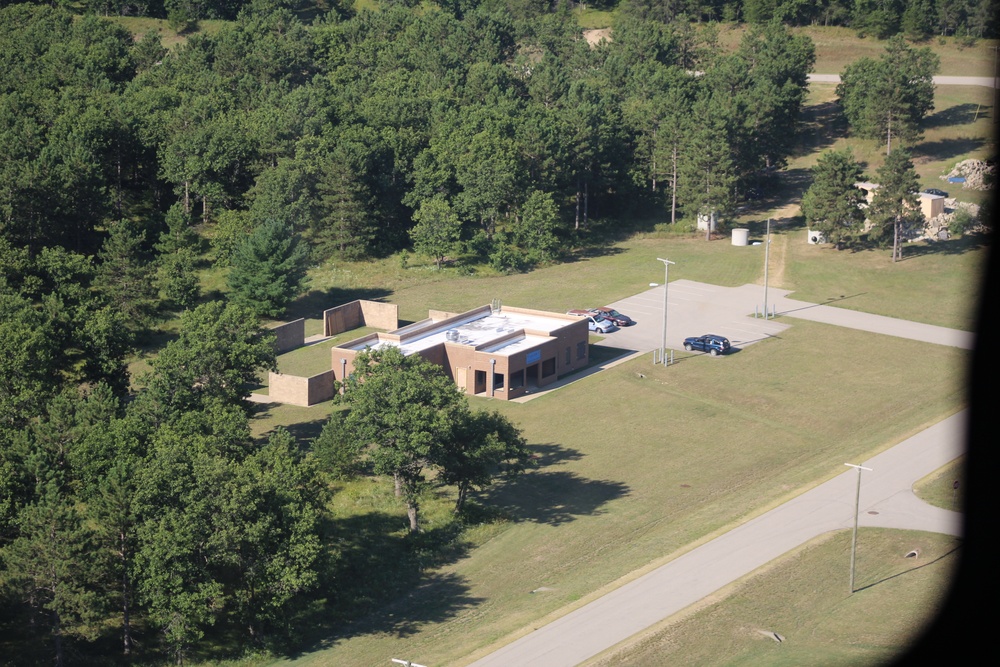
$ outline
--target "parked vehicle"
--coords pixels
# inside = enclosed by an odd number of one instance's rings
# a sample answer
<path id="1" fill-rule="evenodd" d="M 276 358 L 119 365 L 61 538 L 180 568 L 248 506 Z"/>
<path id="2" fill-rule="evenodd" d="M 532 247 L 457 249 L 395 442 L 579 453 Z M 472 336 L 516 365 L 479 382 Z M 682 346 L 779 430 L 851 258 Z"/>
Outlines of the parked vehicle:
<path id="1" fill-rule="evenodd" d="M 599 315 L 612 321 L 616 326 L 623 327 L 630 326 L 635 323 L 629 316 L 625 315 L 614 309 L 606 306 L 606 307 L 595 308 L 590 310 L 590 313 L 596 316 Z"/>
<path id="2" fill-rule="evenodd" d="M 578 317 L 584 317 L 588 319 L 588 330 L 607 334 L 617 327 L 612 321 L 599 315 L 593 315 L 590 311 L 584 310 L 572 310 L 567 312 L 568 315 L 572 315 Z"/>
<path id="3" fill-rule="evenodd" d="M 698 337 L 689 337 L 684 340 L 684 349 L 688 351 L 696 350 L 706 352 L 714 356 L 728 352 L 731 348 L 731 342 L 725 337 L 713 334 L 706 334 Z"/>

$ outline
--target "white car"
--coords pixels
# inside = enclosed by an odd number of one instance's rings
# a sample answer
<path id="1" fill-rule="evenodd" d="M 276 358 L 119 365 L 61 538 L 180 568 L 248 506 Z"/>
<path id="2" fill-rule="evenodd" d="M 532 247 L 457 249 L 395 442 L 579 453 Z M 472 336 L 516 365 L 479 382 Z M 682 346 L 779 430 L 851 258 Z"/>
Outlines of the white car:
<path id="1" fill-rule="evenodd" d="M 588 319 L 588 330 L 606 334 L 617 329 L 616 325 L 611 320 L 607 319 L 600 315 L 595 315 L 585 310 L 569 310 L 566 314 L 578 317 L 584 317 Z"/>

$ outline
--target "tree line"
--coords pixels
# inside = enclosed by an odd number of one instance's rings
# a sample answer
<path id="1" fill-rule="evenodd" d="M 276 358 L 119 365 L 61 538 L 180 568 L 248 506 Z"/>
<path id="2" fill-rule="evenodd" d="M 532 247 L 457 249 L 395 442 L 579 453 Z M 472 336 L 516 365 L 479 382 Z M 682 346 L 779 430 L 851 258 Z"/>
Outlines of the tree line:
<path id="1" fill-rule="evenodd" d="M 227 268 L 244 240 L 268 221 L 305 240 L 311 260 L 380 256 L 415 244 L 439 260 L 459 252 L 504 270 L 518 270 L 558 256 L 559 240 L 587 230 L 590 220 L 668 204 L 672 220 L 713 209 L 724 215 L 780 166 L 790 150 L 795 122 L 814 57 L 811 42 L 773 23 L 751 28 L 735 54 L 719 53 L 711 30 L 698 32 L 690 24 L 620 16 L 613 43 L 590 49 L 566 8 L 527 22 L 481 8 L 415 12 L 397 6 L 344 18 L 332 11 L 307 26 L 278 2 L 259 0 L 215 35 L 196 35 L 169 53 L 153 33 L 136 42 L 120 28 L 89 14 L 77 22 L 61 10 L 19 4 L 3 10 L 0 32 L 6 67 L 0 78 L 5 187 L 0 192 L 0 234 L 33 253 L 56 245 L 112 265 L 117 253 L 160 279 L 161 290 L 181 308 L 197 297 L 190 277 L 200 244 L 210 238 L 213 262 Z M 153 295 L 133 293 L 135 280 L 107 283 L 140 319 Z M 451 231 L 431 233 L 443 221 Z"/>

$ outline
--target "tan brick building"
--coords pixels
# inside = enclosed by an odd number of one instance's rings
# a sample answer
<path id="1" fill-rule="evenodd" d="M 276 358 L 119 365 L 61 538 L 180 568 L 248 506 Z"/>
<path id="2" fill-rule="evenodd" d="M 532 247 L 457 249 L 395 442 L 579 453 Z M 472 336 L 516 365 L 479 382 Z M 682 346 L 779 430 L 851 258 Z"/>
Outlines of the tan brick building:
<path id="1" fill-rule="evenodd" d="M 336 379 L 341 381 L 353 371 L 353 361 L 357 353 L 367 348 L 376 349 L 386 346 L 398 346 L 406 355 L 419 354 L 428 360 L 443 367 L 449 376 L 465 393 L 508 400 L 549 384 L 568 373 L 586 366 L 589 360 L 588 325 L 585 318 L 521 308 L 484 306 L 461 314 L 432 311 L 426 319 L 388 333 L 375 333 L 350 341 L 332 349 L 332 369 Z"/>

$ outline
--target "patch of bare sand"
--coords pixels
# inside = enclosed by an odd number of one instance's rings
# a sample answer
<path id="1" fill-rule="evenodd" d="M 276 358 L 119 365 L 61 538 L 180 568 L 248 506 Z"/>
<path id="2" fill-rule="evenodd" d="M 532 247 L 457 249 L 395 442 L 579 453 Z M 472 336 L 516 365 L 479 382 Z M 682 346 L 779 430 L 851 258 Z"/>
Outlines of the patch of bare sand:
<path id="1" fill-rule="evenodd" d="M 590 46 L 593 47 L 600 43 L 602 40 L 611 41 L 611 28 L 603 28 L 599 29 L 584 30 L 583 35 Z"/>

